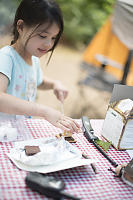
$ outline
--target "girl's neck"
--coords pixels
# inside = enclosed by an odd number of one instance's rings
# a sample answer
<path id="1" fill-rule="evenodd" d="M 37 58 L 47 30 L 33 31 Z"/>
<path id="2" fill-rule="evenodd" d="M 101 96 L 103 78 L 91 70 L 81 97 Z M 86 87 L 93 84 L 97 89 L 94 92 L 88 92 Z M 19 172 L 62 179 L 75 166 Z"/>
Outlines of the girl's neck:
<path id="1" fill-rule="evenodd" d="M 24 60 L 28 65 L 32 65 L 32 56 L 28 54 L 22 44 L 21 46 L 17 41 L 16 43 L 11 46 L 17 51 L 17 52 Z"/>

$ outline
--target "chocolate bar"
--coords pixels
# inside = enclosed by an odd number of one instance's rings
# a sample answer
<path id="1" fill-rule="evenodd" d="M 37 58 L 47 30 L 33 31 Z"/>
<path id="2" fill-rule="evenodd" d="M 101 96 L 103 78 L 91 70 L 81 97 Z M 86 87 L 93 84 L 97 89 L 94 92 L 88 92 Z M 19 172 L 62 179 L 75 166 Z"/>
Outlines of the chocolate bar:
<path id="1" fill-rule="evenodd" d="M 70 137 L 64 137 L 65 140 L 71 143 L 76 143 L 76 141 L 72 136 Z"/>
<path id="2" fill-rule="evenodd" d="M 56 137 L 59 138 L 63 136 L 64 136 L 64 137 L 64 139 L 70 143 L 76 143 L 76 140 L 71 136 L 65 136 L 63 135 L 65 134 L 59 133 L 61 134 L 57 134 Z"/>
<path id="3" fill-rule="evenodd" d="M 25 148 L 25 152 L 27 156 L 31 156 L 36 154 L 40 152 L 40 150 L 39 146 L 25 146 L 24 150 Z"/>

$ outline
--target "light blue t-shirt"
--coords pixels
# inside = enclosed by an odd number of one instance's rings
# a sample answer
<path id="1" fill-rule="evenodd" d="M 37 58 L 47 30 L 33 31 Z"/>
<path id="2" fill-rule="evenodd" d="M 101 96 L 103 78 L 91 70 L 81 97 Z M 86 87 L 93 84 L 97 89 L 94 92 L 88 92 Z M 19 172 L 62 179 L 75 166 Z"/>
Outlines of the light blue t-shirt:
<path id="1" fill-rule="evenodd" d="M 30 101 L 35 101 L 36 95 L 37 86 L 39 86 L 42 82 L 42 71 L 41 71 L 39 58 L 32 56 L 32 66 L 28 65 L 24 60 L 16 51 L 13 47 L 9 46 L 6 46 L 1 49 L 0 50 L 0 72 L 7 76 L 9 80 L 8 88 L 7 89 L 7 93 L 22 99 Z"/>
<path id="2" fill-rule="evenodd" d="M 43 79 L 42 71 L 40 67 L 40 61 L 38 57 L 32 56 L 32 66 L 28 65 L 24 60 L 16 51 L 13 47 L 9 46 L 6 46 L 0 49 L 0 72 L 7 76 L 9 80 L 8 87 L 6 92 L 11 95 L 15 96 L 15 97 L 29 101 L 35 101 L 36 97 L 37 86 L 38 86 L 42 83 Z"/>

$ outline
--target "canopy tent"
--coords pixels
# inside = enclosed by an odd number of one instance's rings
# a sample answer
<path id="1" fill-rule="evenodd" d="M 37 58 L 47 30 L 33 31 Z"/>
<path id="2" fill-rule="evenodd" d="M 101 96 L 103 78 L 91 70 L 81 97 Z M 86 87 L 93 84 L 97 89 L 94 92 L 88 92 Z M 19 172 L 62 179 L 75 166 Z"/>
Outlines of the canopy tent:
<path id="1" fill-rule="evenodd" d="M 113 15 L 109 18 L 97 33 L 89 44 L 85 51 L 83 55 L 83 60 L 84 62 L 100 68 L 101 69 L 114 76 L 118 82 L 120 82 L 123 84 L 133 85 L 133 63 L 132 59 L 133 51 L 133 35 L 132 37 L 133 31 L 133 1 L 131 0 L 118 0 L 116 2 Z"/>
<path id="2" fill-rule="evenodd" d="M 130 49 L 133 49 L 133 0 L 120 0 L 116 3 L 112 21 L 112 30 L 125 46 Z"/>

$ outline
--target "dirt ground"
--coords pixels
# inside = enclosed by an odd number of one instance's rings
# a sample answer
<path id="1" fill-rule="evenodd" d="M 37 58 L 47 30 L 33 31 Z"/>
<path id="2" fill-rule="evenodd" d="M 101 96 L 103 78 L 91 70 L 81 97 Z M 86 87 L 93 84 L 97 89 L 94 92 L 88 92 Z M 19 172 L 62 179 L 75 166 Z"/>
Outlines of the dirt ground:
<path id="1" fill-rule="evenodd" d="M 107 108 L 111 94 L 110 92 L 102 91 L 93 88 L 87 85 L 79 85 L 78 82 L 79 81 L 83 79 L 87 76 L 87 72 L 80 67 L 82 60 L 83 51 L 77 51 L 72 49 L 65 46 L 58 46 L 56 49 L 48 66 L 46 66 L 46 62 L 47 58 L 45 56 L 41 58 L 41 63 L 44 73 L 47 77 L 49 77 L 60 80 L 68 89 L 69 91 L 69 95 L 64 104 L 64 108 L 65 114 L 71 117 L 76 119 L 81 118 L 81 116 L 85 115 L 91 118 L 92 119 L 101 119 L 105 118 L 105 113 L 106 115 Z M 61 110 L 61 106 L 59 101 L 57 100 L 52 91 L 48 91 L 44 92 L 42 91 L 38 91 L 37 100 L 38 103 L 44 104 L 50 106 L 59 110 Z"/>

